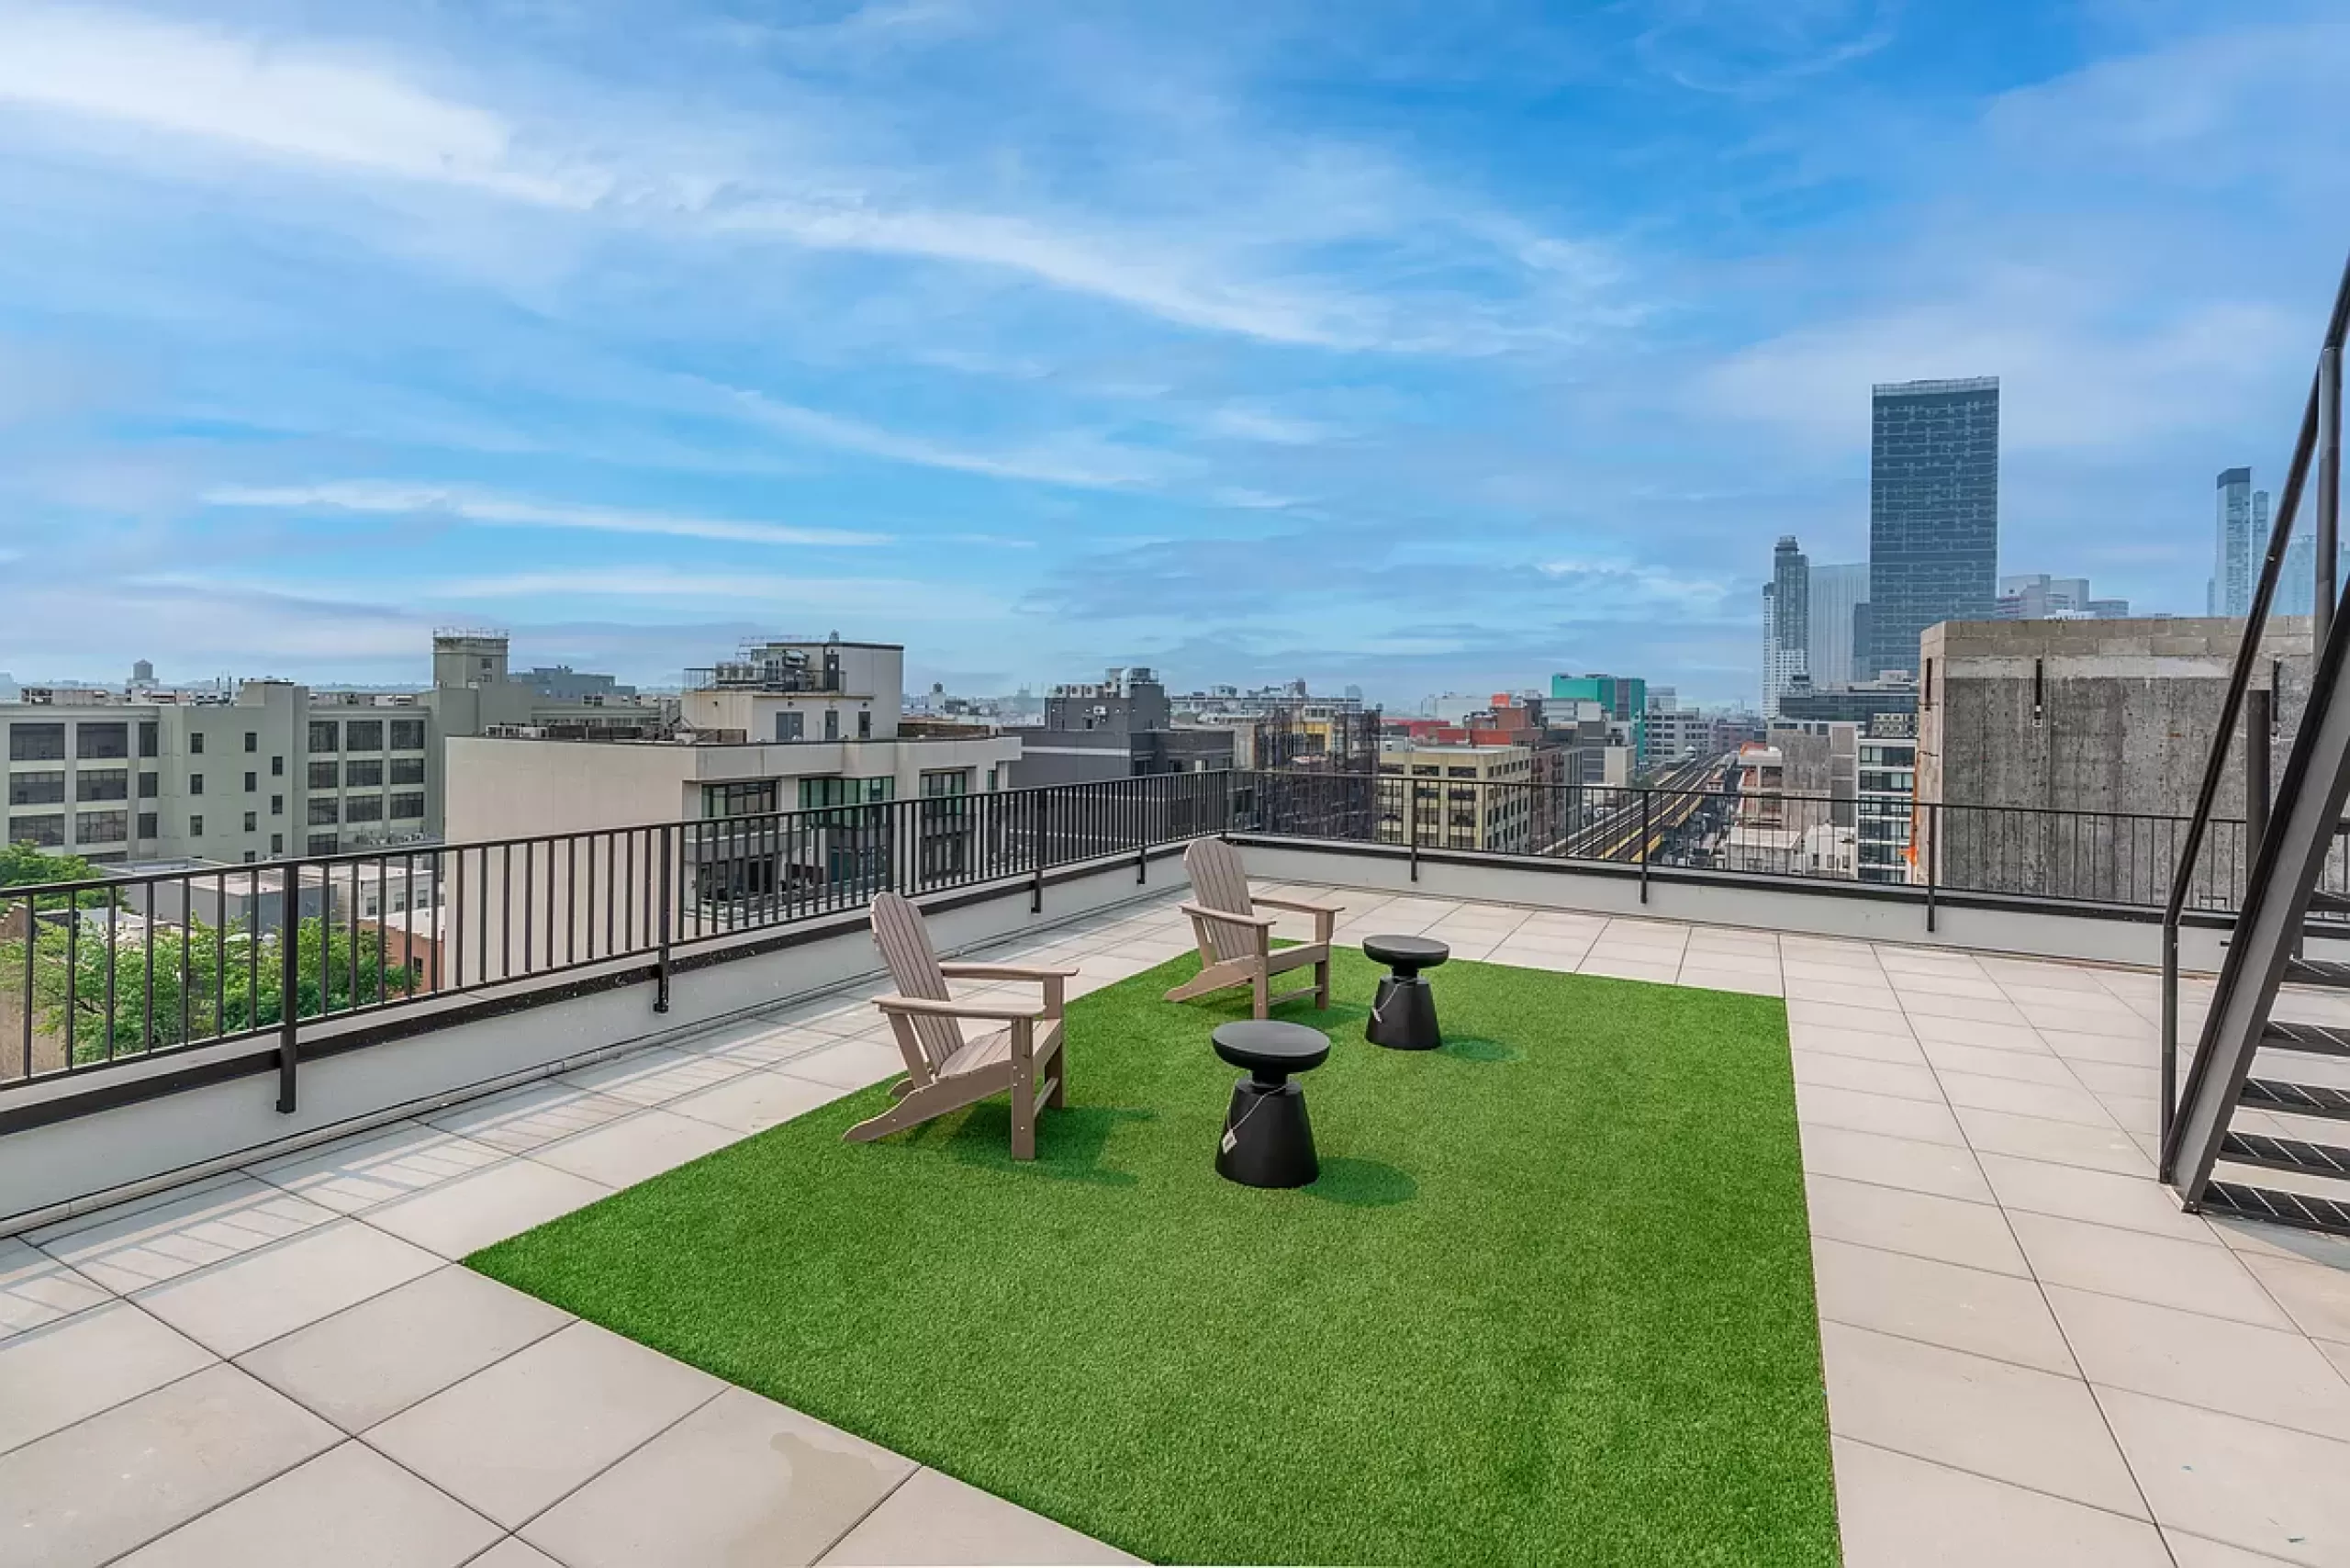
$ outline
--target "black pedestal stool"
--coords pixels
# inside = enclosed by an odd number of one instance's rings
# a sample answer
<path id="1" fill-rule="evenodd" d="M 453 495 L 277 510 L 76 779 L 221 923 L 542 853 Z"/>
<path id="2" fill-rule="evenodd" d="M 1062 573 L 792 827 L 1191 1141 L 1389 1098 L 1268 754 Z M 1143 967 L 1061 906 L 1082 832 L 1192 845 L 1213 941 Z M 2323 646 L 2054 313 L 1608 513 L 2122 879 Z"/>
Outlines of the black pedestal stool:
<path id="1" fill-rule="evenodd" d="M 1219 1058 L 1251 1073 L 1235 1086 L 1215 1162 L 1217 1172 L 1233 1182 L 1259 1188 L 1303 1187 L 1315 1180 L 1319 1170 L 1302 1087 L 1289 1077 L 1319 1066 L 1328 1056 L 1331 1041 L 1317 1029 L 1281 1021 L 1242 1021 L 1219 1025 L 1212 1034 L 1213 1047 Z"/>
<path id="2" fill-rule="evenodd" d="M 1418 936 L 1385 935 L 1364 938 L 1360 948 L 1369 958 L 1389 965 L 1392 973 L 1381 980 L 1364 1036 L 1371 1042 L 1389 1048 L 1420 1050 L 1436 1049 L 1442 1044 L 1432 989 L 1421 971 L 1439 966 L 1449 959 L 1449 947 L 1443 943 Z"/>

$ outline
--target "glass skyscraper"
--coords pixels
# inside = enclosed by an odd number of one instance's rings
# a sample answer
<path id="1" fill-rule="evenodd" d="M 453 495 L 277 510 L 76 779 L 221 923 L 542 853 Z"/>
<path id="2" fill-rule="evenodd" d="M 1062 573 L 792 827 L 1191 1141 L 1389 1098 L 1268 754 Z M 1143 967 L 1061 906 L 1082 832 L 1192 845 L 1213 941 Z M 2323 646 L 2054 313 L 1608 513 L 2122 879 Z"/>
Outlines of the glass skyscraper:
<path id="1" fill-rule="evenodd" d="M 1874 671 L 1865 668 L 1872 650 L 1854 642 L 1856 611 L 1869 598 L 1869 568 L 1865 563 L 1812 565 L 1809 571 L 1808 674 L 1815 690 L 1842 686 L 1856 680 L 1874 678 Z"/>
<path id="2" fill-rule="evenodd" d="M 2207 592 L 2207 613 L 2215 616 L 2247 617 L 2254 588 L 2267 544 L 2268 498 L 2266 491 L 2254 492 L 2250 467 L 2235 467 L 2219 472 L 2216 484 L 2217 498 L 2214 569 Z"/>
<path id="3" fill-rule="evenodd" d="M 1873 390 L 1869 619 L 1874 651 L 1872 671 L 1918 671 L 1921 632 L 1942 621 L 1991 619 L 1997 603 L 1998 447 L 1998 382 L 1996 376 L 1875 385 Z"/>

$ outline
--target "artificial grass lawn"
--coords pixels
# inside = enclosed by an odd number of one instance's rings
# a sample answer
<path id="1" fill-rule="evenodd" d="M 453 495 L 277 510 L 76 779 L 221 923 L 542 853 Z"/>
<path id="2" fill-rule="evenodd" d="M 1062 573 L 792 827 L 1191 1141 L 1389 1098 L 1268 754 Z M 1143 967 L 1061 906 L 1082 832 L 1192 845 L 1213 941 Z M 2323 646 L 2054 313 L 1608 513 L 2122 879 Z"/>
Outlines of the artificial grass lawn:
<path id="1" fill-rule="evenodd" d="M 1237 1562 L 1833 1563 L 1838 1548 L 1784 1006 L 1776 1000 L 1456 961 L 1432 976 L 1449 1043 L 1438 1053 L 1388 1052 L 1360 1038 L 1378 968 L 1349 948 L 1337 953 L 1334 1008 L 1276 1010 L 1331 1033 L 1336 1048 L 1304 1081 L 1324 1170 L 1313 1188 L 1269 1193 L 1224 1182 L 1210 1165 L 1235 1071 L 1211 1056 L 1209 1029 L 1246 1013 L 1245 991 L 1179 1005 L 1158 996 L 1197 967 L 1189 956 L 1070 1004 L 1071 1106 L 1043 1115 L 1033 1165 L 1008 1159 L 1008 1109 L 1000 1099 L 878 1144 L 845 1145 L 839 1134 L 885 1103 L 872 1089 L 487 1249 L 473 1266 L 623 1334 L 1151 1560 Z"/>

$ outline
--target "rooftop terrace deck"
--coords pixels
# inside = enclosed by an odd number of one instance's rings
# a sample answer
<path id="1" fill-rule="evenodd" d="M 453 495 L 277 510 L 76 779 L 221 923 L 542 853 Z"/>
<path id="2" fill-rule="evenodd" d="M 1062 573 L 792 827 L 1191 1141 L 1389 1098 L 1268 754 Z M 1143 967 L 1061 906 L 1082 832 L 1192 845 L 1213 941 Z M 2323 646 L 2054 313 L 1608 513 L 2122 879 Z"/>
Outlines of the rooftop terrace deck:
<path id="1" fill-rule="evenodd" d="M 452 1260 L 898 1070 L 867 985 L 723 1023 L 599 1065 L 0 1240 L 0 1500 L 8 1558 L 62 1564 L 359 1561 L 488 1564 L 723 1562 L 746 1550 L 772 1562 L 1111 1561 L 1101 1545 L 486 1280 Z M 2155 978 L 2147 971 L 1354 890 L 1339 935 L 1427 931 L 1468 959 L 1786 997 L 1845 1561 L 2228 1564 L 2350 1561 L 2350 1246 L 2185 1215 L 2153 1176 Z M 1134 975 L 1188 946 L 1174 892 L 1159 892 L 989 953 L 1078 966 L 1082 991 Z M 2350 1023 L 2343 999 L 2293 996 L 2287 1015 Z"/>

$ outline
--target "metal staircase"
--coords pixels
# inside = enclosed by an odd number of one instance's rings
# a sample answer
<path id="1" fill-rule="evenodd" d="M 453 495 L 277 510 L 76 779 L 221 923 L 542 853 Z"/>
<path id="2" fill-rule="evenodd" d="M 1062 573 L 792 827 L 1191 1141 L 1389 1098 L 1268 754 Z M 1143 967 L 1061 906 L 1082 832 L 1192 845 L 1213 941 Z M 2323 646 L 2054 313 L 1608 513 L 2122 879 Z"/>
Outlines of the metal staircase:
<path id="1" fill-rule="evenodd" d="M 2163 922 L 2162 1142 L 2159 1172 L 2189 1209 L 2281 1223 L 2350 1236 L 2350 1007 L 2338 1010 L 2342 1025 L 2288 1022 L 2273 1016 L 2284 986 L 2350 993 L 2350 964 L 2303 958 L 2309 939 L 2350 936 L 2350 897 L 2319 887 L 2342 835 L 2350 778 L 2350 616 L 2340 613 L 2335 577 L 2340 497 L 2341 359 L 2350 316 L 2350 266 L 2344 267 L 2193 817 L 2185 834 Z M 2266 723 L 2247 724 L 2247 819 L 2258 841 L 2220 975 L 2182 1089 L 2178 1080 L 2179 930 L 2254 675 L 2291 534 L 2313 466 L 2315 577 L 2311 685 L 2272 811 L 2266 799 Z"/>

